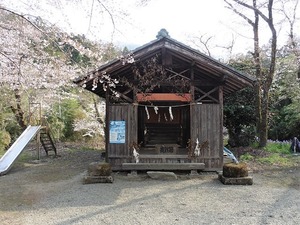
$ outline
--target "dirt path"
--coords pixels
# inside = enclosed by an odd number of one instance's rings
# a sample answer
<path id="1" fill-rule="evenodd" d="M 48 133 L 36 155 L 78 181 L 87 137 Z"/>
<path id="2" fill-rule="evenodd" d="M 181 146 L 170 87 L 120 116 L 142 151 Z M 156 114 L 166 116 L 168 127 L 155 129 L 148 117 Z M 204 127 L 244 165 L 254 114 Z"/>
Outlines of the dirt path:
<path id="1" fill-rule="evenodd" d="M 254 182 L 253 186 L 225 186 L 218 181 L 216 174 L 210 173 L 195 179 L 189 179 L 184 174 L 176 181 L 156 181 L 141 175 L 136 178 L 131 178 L 122 174 L 114 174 L 115 182 L 111 184 L 95 184 L 83 185 L 82 180 L 88 164 L 100 158 L 100 152 L 73 150 L 65 147 L 59 158 L 43 158 L 39 162 L 32 160 L 23 160 L 15 165 L 11 171 L 5 176 L 0 177 L 0 218 L 1 224 L 53 224 L 57 225 L 74 224 L 205 224 L 298 224 L 300 217 L 299 211 L 300 205 L 300 170 L 298 166 L 289 168 L 265 168 L 252 165 Z M 28 153 L 35 155 L 34 151 Z"/>

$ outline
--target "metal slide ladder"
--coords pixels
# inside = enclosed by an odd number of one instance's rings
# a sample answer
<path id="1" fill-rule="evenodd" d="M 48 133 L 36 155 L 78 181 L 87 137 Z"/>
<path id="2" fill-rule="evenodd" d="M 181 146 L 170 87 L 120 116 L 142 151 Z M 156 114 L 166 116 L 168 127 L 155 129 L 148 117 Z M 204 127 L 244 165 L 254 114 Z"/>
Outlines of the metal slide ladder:
<path id="1" fill-rule="evenodd" d="M 50 134 L 50 131 L 48 127 L 42 127 L 42 129 L 40 131 L 40 140 L 43 147 L 45 151 L 47 156 L 49 155 L 48 152 L 50 151 L 54 151 L 56 157 L 57 155 L 57 150 L 53 140 Z"/>
<path id="2" fill-rule="evenodd" d="M 46 119 L 47 118 L 42 118 L 41 105 L 41 103 L 38 103 L 30 102 L 29 107 L 29 124 L 33 124 L 36 123 L 42 126 L 37 137 L 38 141 L 39 140 L 43 147 L 45 151 L 47 156 L 49 155 L 49 151 L 54 151 L 56 157 L 57 155 L 58 157 L 56 147 L 50 131 L 49 125 Z"/>

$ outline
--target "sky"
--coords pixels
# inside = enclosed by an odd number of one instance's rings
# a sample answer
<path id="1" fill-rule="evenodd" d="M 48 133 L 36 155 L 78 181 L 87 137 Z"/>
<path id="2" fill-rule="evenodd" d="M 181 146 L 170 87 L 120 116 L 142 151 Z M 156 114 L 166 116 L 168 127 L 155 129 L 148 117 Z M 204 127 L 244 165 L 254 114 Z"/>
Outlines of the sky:
<path id="1" fill-rule="evenodd" d="M 160 29 L 164 28 L 168 31 L 170 36 L 175 39 L 186 44 L 193 45 L 189 42 L 195 37 L 203 35 L 207 38 L 211 36 L 211 42 L 212 52 L 216 52 L 216 55 L 223 55 L 220 51 L 224 51 L 224 48 L 213 48 L 217 45 L 222 46 L 228 46 L 231 42 L 233 38 L 236 39 L 237 52 L 242 45 L 245 50 L 246 46 L 245 41 L 249 43 L 247 46 L 252 49 L 251 32 L 249 37 L 238 38 L 238 36 L 235 32 L 236 28 L 241 26 L 241 21 L 233 22 L 234 14 L 229 10 L 224 7 L 223 0 L 184 0 L 151 0 L 146 5 L 138 6 L 135 0 L 127 0 L 125 5 L 121 6 L 128 14 L 127 18 L 116 19 L 116 30 L 113 37 L 113 41 L 121 45 L 125 45 L 133 48 L 147 43 L 155 39 L 157 34 Z M 77 22 L 82 26 L 72 26 L 75 33 L 84 31 L 88 34 L 87 29 L 89 22 L 87 19 L 84 23 Z M 112 31 L 111 29 L 112 25 L 110 19 L 106 17 L 106 23 L 108 26 L 105 30 L 111 30 L 105 34 L 101 34 L 106 40 L 110 40 Z"/>
<path id="2" fill-rule="evenodd" d="M 199 41 L 195 42 L 195 37 L 199 38 L 202 34 L 205 39 L 211 37 L 209 44 L 210 49 L 213 56 L 224 58 L 228 56 L 228 52 L 223 48 L 229 45 L 233 40 L 235 41 L 233 53 L 247 52 L 252 50 L 253 46 L 252 35 L 252 30 L 249 25 L 231 11 L 225 8 L 224 0 L 151 0 L 144 4 L 140 4 L 141 1 L 135 0 L 100 0 L 104 5 L 100 5 L 98 0 L 20 0 L 16 1 L 6 0 L 0 0 L 0 3 L 11 9 L 36 16 L 38 15 L 47 20 L 51 23 L 61 27 L 65 30 L 77 34 L 83 34 L 93 40 L 111 41 L 117 45 L 122 46 L 126 46 L 130 49 L 143 45 L 155 39 L 158 32 L 161 28 L 165 28 L 171 37 L 192 47 L 196 47 L 195 43 L 199 45 Z M 262 33 L 261 43 L 267 43 L 270 36 L 265 29 Z M 285 33 L 281 31 L 283 39 L 287 38 Z"/>

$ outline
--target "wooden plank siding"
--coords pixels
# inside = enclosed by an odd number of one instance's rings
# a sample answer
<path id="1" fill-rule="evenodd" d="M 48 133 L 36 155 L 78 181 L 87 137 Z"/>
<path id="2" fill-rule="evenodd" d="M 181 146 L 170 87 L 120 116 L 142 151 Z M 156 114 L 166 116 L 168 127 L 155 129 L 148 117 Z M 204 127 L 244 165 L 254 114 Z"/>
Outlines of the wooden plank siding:
<path id="1" fill-rule="evenodd" d="M 205 164 L 205 170 L 217 170 L 222 168 L 223 163 L 223 159 L 222 155 L 223 151 L 222 126 L 222 119 L 220 118 L 222 106 L 222 104 L 195 104 L 191 106 L 191 138 L 194 149 L 197 138 L 198 138 L 200 145 L 207 141 L 209 147 L 204 150 L 202 148 L 200 153 L 200 157 L 196 159 L 196 162 L 201 162 Z"/>
<path id="2" fill-rule="evenodd" d="M 110 162 L 113 167 L 113 170 L 120 170 L 122 163 L 127 162 L 132 162 L 132 155 L 130 147 L 133 143 L 137 143 L 137 135 L 138 127 L 137 121 L 138 121 L 137 117 L 138 109 L 136 105 L 130 104 L 122 104 L 118 105 L 109 105 L 108 115 L 108 121 L 126 121 L 125 133 L 126 135 L 125 140 L 125 144 L 117 144 L 107 143 L 107 152 L 108 162 Z M 109 126 L 109 123 L 106 125 Z M 109 132 L 106 133 L 109 135 Z M 106 139 L 109 140 L 109 137 Z"/>
<path id="3" fill-rule="evenodd" d="M 209 146 L 207 149 L 201 151 L 201 156 L 192 162 L 205 164 L 205 170 L 221 170 L 223 163 L 223 152 L 222 117 L 220 118 L 222 114 L 222 104 L 192 104 L 190 108 L 191 125 L 190 129 L 191 133 L 191 139 L 193 143 L 193 147 L 195 147 L 195 143 L 198 137 L 200 144 L 207 141 Z M 122 170 L 122 163 L 128 163 L 133 162 L 132 157 L 132 153 L 130 147 L 133 143 L 137 143 L 137 131 L 138 121 L 137 116 L 138 110 L 137 106 L 131 104 L 111 105 L 110 104 L 108 112 L 108 121 L 118 120 L 122 120 L 126 121 L 126 144 L 112 144 L 108 143 L 108 160 L 112 165 L 114 170 Z M 191 161 L 186 157 L 177 156 L 171 157 L 160 155 L 156 155 L 144 157 L 141 154 L 140 163 L 188 163 Z"/>

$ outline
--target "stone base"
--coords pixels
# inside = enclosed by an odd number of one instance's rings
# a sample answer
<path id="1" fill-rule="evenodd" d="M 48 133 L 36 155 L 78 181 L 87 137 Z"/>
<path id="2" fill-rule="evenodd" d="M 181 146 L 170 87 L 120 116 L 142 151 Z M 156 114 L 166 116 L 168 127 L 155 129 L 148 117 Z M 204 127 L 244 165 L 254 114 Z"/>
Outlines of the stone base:
<path id="1" fill-rule="evenodd" d="M 136 170 L 132 170 L 131 172 L 126 175 L 132 177 L 137 177 L 137 175 L 138 175 Z"/>
<path id="2" fill-rule="evenodd" d="M 199 178 L 200 176 L 198 172 L 196 171 L 198 170 L 191 170 L 190 174 L 189 175 L 190 178 Z"/>
<path id="3" fill-rule="evenodd" d="M 148 171 L 147 173 L 149 177 L 153 178 L 151 179 L 167 180 L 177 180 L 177 176 L 176 174 L 172 172 L 156 171 Z"/>
<path id="4" fill-rule="evenodd" d="M 111 166 L 109 163 L 101 162 L 93 162 L 89 164 L 88 169 L 88 175 L 94 177 L 96 177 L 101 176 L 99 177 L 111 176 L 112 171 Z"/>
<path id="5" fill-rule="evenodd" d="M 85 176 L 83 182 L 85 184 L 101 183 L 113 183 L 113 177 L 111 176 Z"/>
<path id="6" fill-rule="evenodd" d="M 219 180 L 225 185 L 252 185 L 253 183 L 253 178 L 248 176 L 247 177 L 231 178 L 233 177 L 228 178 L 230 177 L 224 177 L 222 173 L 221 172 L 218 176 Z"/>

